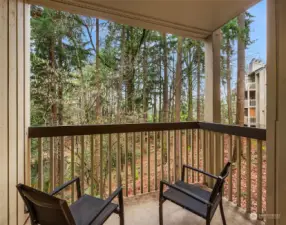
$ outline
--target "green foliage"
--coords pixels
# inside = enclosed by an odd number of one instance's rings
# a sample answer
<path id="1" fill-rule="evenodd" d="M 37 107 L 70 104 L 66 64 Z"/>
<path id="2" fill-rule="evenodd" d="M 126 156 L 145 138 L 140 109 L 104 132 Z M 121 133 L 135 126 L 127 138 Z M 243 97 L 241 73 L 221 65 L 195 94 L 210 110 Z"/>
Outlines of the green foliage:
<path id="1" fill-rule="evenodd" d="M 171 122 L 175 119 L 175 79 L 177 58 L 178 36 L 166 34 L 166 42 L 161 33 L 100 20 L 99 30 L 96 30 L 96 18 L 86 17 L 37 6 L 31 6 L 31 15 L 31 125 L 47 126 L 109 123 L 163 122 L 163 115 L 164 72 L 165 66 L 168 77 L 167 86 L 165 90 L 167 94 L 168 112 L 167 120 Z M 182 57 L 182 93 L 180 105 L 181 109 L 180 116 L 181 122 L 196 119 L 196 107 L 203 106 L 204 98 L 200 96 L 204 93 L 205 74 L 204 63 L 204 49 L 203 42 L 185 38 L 183 42 Z M 223 37 L 222 46 L 222 74 L 225 74 L 225 56 L 227 49 L 231 49 L 230 54 L 234 54 L 233 47 L 238 35 L 245 40 L 247 46 L 251 44 L 250 35 L 250 27 L 253 17 L 246 13 L 246 27 L 242 32 L 237 25 L 237 18 L 231 21 L 222 28 Z M 37 158 L 38 144 L 34 139 L 31 144 L 32 153 L 32 183 L 37 184 L 38 166 Z M 91 155 L 90 148 L 86 147 L 85 152 L 85 181 L 90 183 L 90 173 Z M 107 162 L 108 140 L 103 140 L 103 147 L 104 161 Z M 71 170 L 70 156 L 65 157 L 66 172 Z M 112 168 L 116 167 L 116 153 L 112 150 Z M 80 169 L 80 155 L 76 155 L 76 170 Z M 45 166 L 45 180 L 48 180 L 49 162 Z M 48 143 L 43 144 L 44 153 L 48 155 Z M 70 152 L 68 140 L 64 148 L 66 154 Z M 99 34 L 99 50 L 96 45 L 96 34 Z M 128 150 L 128 161 L 132 160 L 132 151 Z M 121 138 L 120 147 L 124 149 L 124 138 Z M 200 91 L 196 92 L 198 85 L 198 78 L 200 78 Z M 71 173 L 67 172 L 64 178 L 70 178 Z M 162 62 L 166 51 L 166 65 Z M 49 183 L 45 181 L 45 189 L 49 188 Z M 136 157 L 139 157 L 140 151 L 136 149 Z M 55 145 L 55 152 L 59 150 L 59 145 Z M 104 170 L 105 176 L 108 172 L 105 164 Z M 89 146 L 91 141 L 87 140 L 85 144 Z M 138 173 L 136 169 L 136 179 L 138 179 Z M 200 99 L 198 104 L 195 98 Z M 98 189 L 95 183 L 94 190 Z M 124 159 L 124 151 L 121 158 Z M 113 139 L 112 145 L 116 144 Z M 99 105 L 99 116 L 97 111 Z"/>

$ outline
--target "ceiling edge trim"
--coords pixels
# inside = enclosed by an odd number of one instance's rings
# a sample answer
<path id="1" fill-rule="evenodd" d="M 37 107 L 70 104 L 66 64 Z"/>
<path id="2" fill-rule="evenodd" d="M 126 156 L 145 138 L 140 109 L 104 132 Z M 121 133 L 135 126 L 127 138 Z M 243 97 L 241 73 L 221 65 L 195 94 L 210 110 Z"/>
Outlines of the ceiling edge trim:
<path id="1" fill-rule="evenodd" d="M 132 14 L 121 11 L 98 6 L 88 3 L 81 2 L 77 2 L 74 0 L 27 0 L 28 4 L 42 5 L 43 6 L 78 14 L 89 16 L 95 16 L 101 19 L 108 20 L 123 24 L 127 24 L 133 26 L 141 27 L 152 30 L 157 30 L 163 32 L 169 33 L 173 33 L 179 35 L 193 38 L 198 39 L 204 39 L 210 35 L 213 31 L 206 31 L 200 30 L 196 28 L 189 27 L 169 22 Z"/>

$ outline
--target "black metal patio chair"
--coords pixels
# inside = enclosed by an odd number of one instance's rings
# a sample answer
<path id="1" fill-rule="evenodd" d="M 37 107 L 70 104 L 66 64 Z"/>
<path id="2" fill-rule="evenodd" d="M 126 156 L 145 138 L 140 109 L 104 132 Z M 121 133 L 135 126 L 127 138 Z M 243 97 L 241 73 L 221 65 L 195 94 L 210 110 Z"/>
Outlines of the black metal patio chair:
<path id="1" fill-rule="evenodd" d="M 231 165 L 229 161 L 221 172 L 219 176 L 213 175 L 201 170 L 192 167 L 187 165 L 183 165 L 182 174 L 181 180 L 171 184 L 165 181 L 160 182 L 159 212 L 160 225 L 163 225 L 163 203 L 168 200 L 201 217 L 206 219 L 206 225 L 210 225 L 210 223 L 216 210 L 218 205 L 220 206 L 220 210 L 223 223 L 223 225 L 226 225 L 225 215 L 223 209 L 222 198 L 223 194 L 222 193 L 223 187 L 225 180 L 229 173 L 229 169 Z M 216 180 L 214 187 L 211 192 L 205 189 L 196 185 L 184 182 L 185 178 L 185 169 L 190 169 L 207 176 Z M 168 188 L 164 193 L 163 190 L 165 184 Z"/>
<path id="2" fill-rule="evenodd" d="M 30 215 L 31 224 L 34 225 L 99 225 L 104 223 L 113 212 L 119 214 L 120 221 L 120 225 L 124 225 L 124 213 L 122 189 L 121 187 L 117 188 L 106 200 L 104 200 L 88 195 L 81 195 L 80 182 L 79 178 L 77 177 L 57 188 L 49 194 L 40 191 L 23 184 L 18 184 L 17 188 L 25 203 Z M 77 194 L 78 199 L 72 204 L 69 207 L 66 201 L 54 196 L 73 183 L 76 182 Z M 118 204 L 112 203 L 112 200 L 118 195 Z"/>

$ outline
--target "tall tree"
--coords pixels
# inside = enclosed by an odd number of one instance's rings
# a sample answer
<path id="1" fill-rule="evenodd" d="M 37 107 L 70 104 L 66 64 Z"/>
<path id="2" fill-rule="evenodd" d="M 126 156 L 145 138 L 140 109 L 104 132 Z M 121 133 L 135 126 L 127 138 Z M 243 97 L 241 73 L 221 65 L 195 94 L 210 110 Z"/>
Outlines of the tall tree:
<path id="1" fill-rule="evenodd" d="M 237 94 L 236 115 L 236 124 L 242 126 L 244 125 L 244 94 L 245 88 L 244 90 L 245 76 L 245 51 L 246 47 L 252 43 L 254 42 L 250 40 L 250 31 L 249 27 L 252 22 L 251 18 L 253 17 L 248 13 L 246 12 L 247 13 L 242 13 L 238 18 L 238 22 L 239 32 L 237 40 L 238 40 L 237 49 L 238 53 L 237 64 L 238 71 L 237 69 Z M 233 156 L 234 163 L 237 159 L 237 150 L 236 141 L 234 145 Z M 247 20 L 246 18 L 247 15 Z M 241 138 L 240 141 L 241 143 Z"/>
<path id="2" fill-rule="evenodd" d="M 120 69 L 118 81 L 117 93 L 118 97 L 117 104 L 117 113 L 116 118 L 117 116 L 116 122 L 119 123 L 120 123 L 121 114 L 121 110 L 122 92 L 122 84 L 124 75 L 125 67 L 124 65 L 125 61 L 125 27 L 123 24 L 121 29 L 120 46 L 121 53 L 120 58 Z"/>
<path id="3" fill-rule="evenodd" d="M 100 58 L 99 54 L 100 50 L 100 45 L 99 25 L 99 19 L 96 19 L 96 69 L 96 82 L 95 80 L 97 92 L 96 101 L 96 119 L 97 121 L 101 119 L 101 111 L 102 113 L 101 104 L 101 87 L 100 70 Z"/>
<path id="4" fill-rule="evenodd" d="M 234 40 L 236 40 L 238 36 L 239 30 L 238 24 L 237 23 L 237 19 L 233 19 L 222 27 L 223 40 L 222 43 L 222 49 L 226 56 L 225 55 L 226 60 L 225 61 L 226 65 L 226 69 L 225 74 L 226 74 L 225 78 L 222 79 L 226 79 L 227 91 L 227 96 L 228 116 L 228 120 L 229 124 L 233 124 L 232 105 L 232 91 L 231 84 L 232 76 L 231 61 L 234 51 L 233 49 L 234 45 Z"/>
<path id="5" fill-rule="evenodd" d="M 197 121 L 200 121 L 201 113 L 201 101 L 200 97 L 201 93 L 201 73 L 202 55 L 202 44 L 201 42 L 197 42 L 196 45 L 196 59 L 197 69 L 196 73 L 197 77 Z"/>
<path id="6" fill-rule="evenodd" d="M 163 62 L 164 72 L 163 89 L 163 104 L 164 122 L 168 122 L 169 114 L 169 105 L 168 88 L 168 82 L 169 84 L 168 77 L 168 50 L 166 34 L 164 32 L 162 35 L 163 57 Z"/>
<path id="7" fill-rule="evenodd" d="M 178 37 L 178 41 L 177 58 L 176 70 L 175 85 L 175 120 L 176 122 L 180 122 L 181 108 L 181 103 L 182 83 L 182 51 L 183 39 L 182 37 Z M 179 176 L 179 155 L 177 151 L 176 158 L 176 166 L 177 170 L 176 178 L 180 177 Z M 177 130 L 176 135 L 176 141 L 177 139 L 176 146 L 176 151 L 180 150 L 179 149 L 179 133 Z"/>
<path id="8" fill-rule="evenodd" d="M 238 69 L 237 74 L 237 101 L 236 124 L 243 126 L 244 124 L 244 94 L 245 72 L 245 50 L 246 46 L 245 43 L 245 39 L 243 35 L 245 28 L 245 13 L 242 13 L 238 18 L 238 25 L 240 30 L 242 34 L 238 36 L 237 53 L 238 51 L 237 66 Z"/>
<path id="9" fill-rule="evenodd" d="M 144 122 L 147 122 L 147 120 L 148 114 L 147 116 L 148 110 L 148 87 L 147 89 L 148 83 L 148 59 L 147 50 L 146 41 L 144 42 L 143 53 L 143 114 Z"/>

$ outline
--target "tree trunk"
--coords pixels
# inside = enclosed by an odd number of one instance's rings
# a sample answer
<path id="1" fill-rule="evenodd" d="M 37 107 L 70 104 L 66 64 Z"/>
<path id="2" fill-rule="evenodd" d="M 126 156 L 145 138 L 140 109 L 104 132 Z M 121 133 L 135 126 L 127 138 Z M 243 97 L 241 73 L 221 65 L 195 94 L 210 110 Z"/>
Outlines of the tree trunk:
<path id="1" fill-rule="evenodd" d="M 227 86 L 227 96 L 228 114 L 228 120 L 229 124 L 231 124 L 233 123 L 232 112 L 232 101 L 231 84 L 231 64 L 230 66 L 231 49 L 230 41 L 228 38 L 227 42 L 226 51 L 226 68 Z"/>
<path id="2" fill-rule="evenodd" d="M 201 83 L 201 48 L 200 43 L 198 43 L 197 50 L 197 121 L 200 121 L 201 110 L 200 105 L 200 95 L 201 89 L 200 91 Z"/>
<path id="3" fill-rule="evenodd" d="M 245 72 L 245 43 L 243 39 L 241 34 L 238 38 L 238 52 L 237 69 L 238 67 L 237 76 L 237 96 L 236 115 L 236 124 L 242 126 L 244 125 L 244 92 Z M 245 28 L 245 13 L 242 13 L 238 18 L 238 23 L 241 33 L 243 33 Z M 235 141 L 234 143 L 233 156 L 232 162 L 236 162 L 237 158 L 237 146 Z M 239 139 L 240 141 L 241 143 L 241 139 Z"/>
<path id="4" fill-rule="evenodd" d="M 56 83 L 52 81 L 55 79 L 57 79 L 56 77 L 52 77 L 51 84 L 51 93 L 53 100 L 53 102 L 51 108 L 51 115 L 52 113 L 51 120 L 51 126 L 56 126 L 57 124 L 57 104 L 54 98 L 56 97 Z M 54 71 L 55 69 L 55 44 L 53 39 L 50 40 L 49 53 L 49 65 Z M 53 75 L 55 75 L 54 73 Z"/>
<path id="5" fill-rule="evenodd" d="M 162 110 L 163 112 L 162 107 L 162 81 L 161 74 L 162 70 L 161 63 L 161 56 L 159 59 L 160 64 L 159 73 L 159 117 L 158 121 L 161 122 L 162 122 Z"/>
<path id="6" fill-rule="evenodd" d="M 164 33 L 162 34 L 163 44 L 163 57 L 164 73 L 163 90 L 163 111 L 164 115 L 163 117 L 164 122 L 168 122 L 169 112 L 169 106 L 168 89 L 168 50 L 166 38 L 166 34 Z"/>
<path id="7" fill-rule="evenodd" d="M 182 37 L 178 37 L 178 41 L 177 60 L 176 69 L 175 88 L 175 120 L 176 122 L 180 122 L 181 101 L 182 78 L 182 45 L 183 41 Z M 180 178 L 179 177 L 179 161 L 180 135 L 179 131 L 176 131 L 176 160 L 176 179 Z"/>
<path id="8" fill-rule="evenodd" d="M 99 123 L 100 123 L 102 110 L 101 107 L 101 87 L 100 70 L 100 66 L 99 49 L 99 19 L 96 19 L 96 78 L 95 80 L 97 92 L 96 101 L 96 122 Z"/>
<path id="9" fill-rule="evenodd" d="M 50 84 L 50 90 L 52 99 L 51 112 L 51 118 L 50 125 L 53 126 L 57 126 L 58 120 L 57 113 L 58 109 L 57 104 L 57 98 L 58 96 L 56 82 L 53 81 L 57 79 L 56 75 L 57 74 L 53 73 Z M 60 159 L 59 144 L 57 140 L 55 140 L 54 143 L 55 149 L 55 153 L 54 164 L 55 178 L 54 183 L 55 181 L 55 185 L 60 185 Z M 54 71 L 56 66 L 55 55 L 55 40 L 51 38 L 50 40 L 49 53 L 49 65 L 53 70 Z"/>
<path id="10" fill-rule="evenodd" d="M 157 95 L 156 90 L 156 86 L 155 84 L 154 93 L 154 106 L 153 121 L 154 123 L 157 122 Z"/>
<path id="11" fill-rule="evenodd" d="M 121 110 L 122 92 L 122 86 L 124 74 L 125 68 L 124 69 L 125 57 L 125 27 L 126 26 L 122 25 L 121 36 L 121 47 L 120 45 L 121 50 L 120 67 L 120 71 L 119 75 L 117 91 L 118 93 L 117 105 L 117 109 L 116 122 L 119 123 L 120 123 L 121 114 Z"/>
<path id="12" fill-rule="evenodd" d="M 193 80 L 192 73 L 193 67 L 193 63 L 190 59 L 190 53 L 188 53 L 188 64 L 189 62 L 188 68 L 188 72 L 187 76 L 188 80 L 188 121 L 192 121 L 193 119 L 193 105 L 192 101 L 193 95 L 193 82 L 192 78 Z"/>
<path id="13" fill-rule="evenodd" d="M 134 78 L 135 74 L 134 61 L 136 56 L 135 56 L 133 51 L 134 46 L 133 39 L 133 27 L 129 27 L 127 31 L 127 38 L 129 42 L 128 45 L 128 65 L 126 69 L 127 70 L 126 79 L 126 91 L 127 107 L 127 111 L 128 113 L 132 113 L 133 109 L 133 105 L 134 89 Z"/>
<path id="14" fill-rule="evenodd" d="M 147 53 L 146 42 L 144 42 L 143 59 L 143 114 L 144 122 L 147 122 L 148 116 L 148 93 L 147 89 L 148 75 L 148 68 Z"/>
<path id="15" fill-rule="evenodd" d="M 95 61 L 96 67 L 96 76 L 95 80 L 97 92 L 96 99 L 96 106 L 95 110 L 96 116 L 96 123 L 100 123 L 102 118 L 101 97 L 101 86 L 100 71 L 100 67 L 99 48 L 99 19 L 96 19 L 96 63 Z M 99 194 L 99 187 L 100 181 L 99 183 L 100 170 L 100 166 L 99 168 L 100 162 L 100 149 L 99 149 L 101 145 L 100 142 L 100 137 L 97 136 L 95 139 L 95 144 L 94 165 L 95 176 L 94 179 L 95 187 L 91 187 L 91 188 L 95 188 L 95 193 Z"/>

